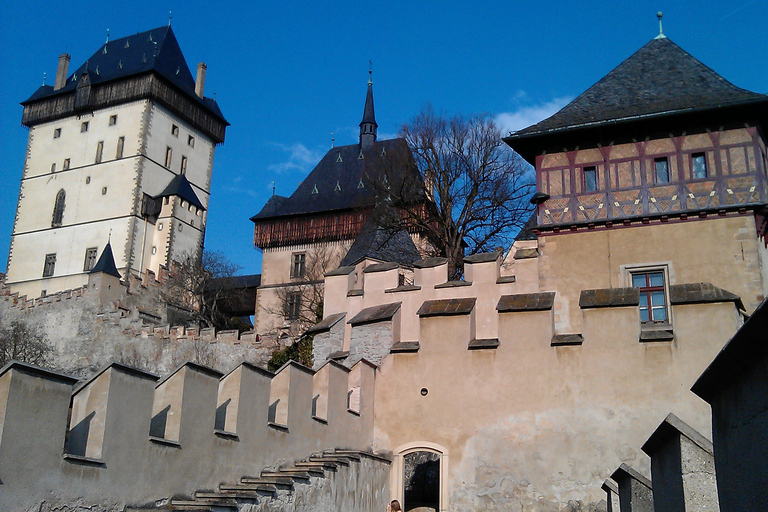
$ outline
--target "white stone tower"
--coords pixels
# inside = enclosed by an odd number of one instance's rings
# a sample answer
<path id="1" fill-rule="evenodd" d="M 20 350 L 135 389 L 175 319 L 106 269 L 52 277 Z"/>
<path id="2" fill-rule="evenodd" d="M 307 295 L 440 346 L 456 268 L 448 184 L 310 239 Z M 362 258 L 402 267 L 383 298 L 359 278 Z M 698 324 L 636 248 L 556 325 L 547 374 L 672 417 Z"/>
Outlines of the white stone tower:
<path id="1" fill-rule="evenodd" d="M 73 73 L 68 76 L 69 54 L 60 56 L 55 86 L 42 86 L 24 103 L 22 123 L 29 128 L 28 144 L 9 256 L 6 281 L 12 290 L 32 297 L 88 284 L 88 274 L 110 238 L 116 265 L 122 275 L 154 270 L 186 254 L 198 254 L 203 244 L 215 146 L 223 142 L 228 124 L 214 100 L 203 96 L 206 65 L 198 64 L 196 81 L 191 74 L 170 25 L 105 43 Z"/>

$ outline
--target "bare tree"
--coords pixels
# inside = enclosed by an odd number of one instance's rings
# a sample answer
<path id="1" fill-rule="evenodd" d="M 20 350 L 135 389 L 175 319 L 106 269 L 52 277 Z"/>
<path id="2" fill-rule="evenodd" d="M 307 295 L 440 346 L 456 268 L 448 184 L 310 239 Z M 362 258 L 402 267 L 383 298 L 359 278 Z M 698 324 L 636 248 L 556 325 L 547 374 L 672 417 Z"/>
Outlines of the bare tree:
<path id="1" fill-rule="evenodd" d="M 188 254 L 183 256 L 180 261 L 174 261 L 171 266 L 170 275 L 160 296 L 162 301 L 184 311 L 192 323 L 196 323 L 202 326 L 222 328 L 230 328 L 231 319 L 222 310 L 222 306 L 226 300 L 233 300 L 233 294 L 238 292 L 227 286 L 226 278 L 232 278 L 240 267 L 228 260 L 222 253 L 213 251 L 203 251 L 200 257 Z"/>
<path id="2" fill-rule="evenodd" d="M 368 176 L 385 198 L 400 209 L 404 224 L 425 233 L 440 255 L 448 258 L 450 279 L 457 279 L 462 273 L 464 255 L 491 251 L 500 246 L 507 247 L 530 215 L 531 209 L 528 199 L 533 190 L 533 172 L 502 140 L 502 133 L 489 115 L 447 117 L 436 112 L 428 105 L 400 130 L 409 150 L 382 160 L 383 169 L 377 169 L 378 176 Z"/>
<path id="3" fill-rule="evenodd" d="M 8 326 L 0 328 L 0 366 L 12 360 L 38 365 L 45 365 L 49 363 L 49 359 L 52 349 L 43 333 L 38 329 L 21 320 L 12 320 Z"/>

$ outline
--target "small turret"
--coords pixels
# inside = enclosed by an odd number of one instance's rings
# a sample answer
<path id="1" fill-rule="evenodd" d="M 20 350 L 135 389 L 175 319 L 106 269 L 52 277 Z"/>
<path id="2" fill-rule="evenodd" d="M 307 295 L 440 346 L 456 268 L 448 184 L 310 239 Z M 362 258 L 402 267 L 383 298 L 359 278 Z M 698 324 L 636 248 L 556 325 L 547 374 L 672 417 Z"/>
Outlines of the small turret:
<path id="1" fill-rule="evenodd" d="M 369 77 L 367 93 L 363 117 L 360 126 L 360 143 L 363 148 L 371 145 L 377 140 L 377 124 L 375 120 L 372 86 L 372 70 L 369 68 Z"/>

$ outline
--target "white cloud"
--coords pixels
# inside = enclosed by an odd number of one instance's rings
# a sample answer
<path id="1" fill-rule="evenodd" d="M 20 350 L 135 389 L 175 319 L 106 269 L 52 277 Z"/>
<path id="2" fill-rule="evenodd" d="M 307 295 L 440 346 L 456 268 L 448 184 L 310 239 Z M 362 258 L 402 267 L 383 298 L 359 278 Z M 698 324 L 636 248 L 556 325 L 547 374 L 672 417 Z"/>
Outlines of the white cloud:
<path id="1" fill-rule="evenodd" d="M 289 145 L 274 143 L 273 144 L 288 154 L 288 158 L 286 161 L 268 166 L 268 170 L 281 174 L 289 172 L 295 172 L 306 173 L 319 162 L 325 152 L 318 149 L 310 149 L 300 143 L 294 143 Z"/>
<path id="2" fill-rule="evenodd" d="M 503 134 L 520 130 L 529 126 L 537 123 L 549 117 L 558 111 L 573 99 L 570 97 L 559 97 L 538 105 L 525 105 L 514 111 L 501 113 L 495 117 L 495 121 L 500 128 Z M 515 97 L 519 100 L 525 100 L 527 96 L 524 91 L 518 91 Z"/>

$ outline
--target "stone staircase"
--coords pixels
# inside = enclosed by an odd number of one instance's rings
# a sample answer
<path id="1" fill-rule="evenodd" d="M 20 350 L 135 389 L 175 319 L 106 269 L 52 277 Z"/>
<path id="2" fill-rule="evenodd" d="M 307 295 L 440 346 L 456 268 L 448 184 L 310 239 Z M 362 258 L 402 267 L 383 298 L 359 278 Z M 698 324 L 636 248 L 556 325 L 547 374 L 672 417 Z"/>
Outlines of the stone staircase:
<path id="1" fill-rule="evenodd" d="M 216 490 L 202 490 L 195 492 L 194 499 L 184 498 L 172 498 L 164 508 L 179 511 L 202 512 L 221 512 L 238 511 L 242 505 L 260 506 L 267 505 L 272 501 L 290 502 L 296 484 L 310 484 L 312 479 L 331 478 L 340 467 L 346 467 L 360 462 L 362 457 L 369 457 L 389 462 L 388 458 L 369 452 L 350 450 L 328 450 L 314 454 L 303 460 L 295 462 L 292 466 L 287 466 L 276 469 L 264 469 L 258 477 L 244 476 L 236 483 L 221 483 Z"/>

